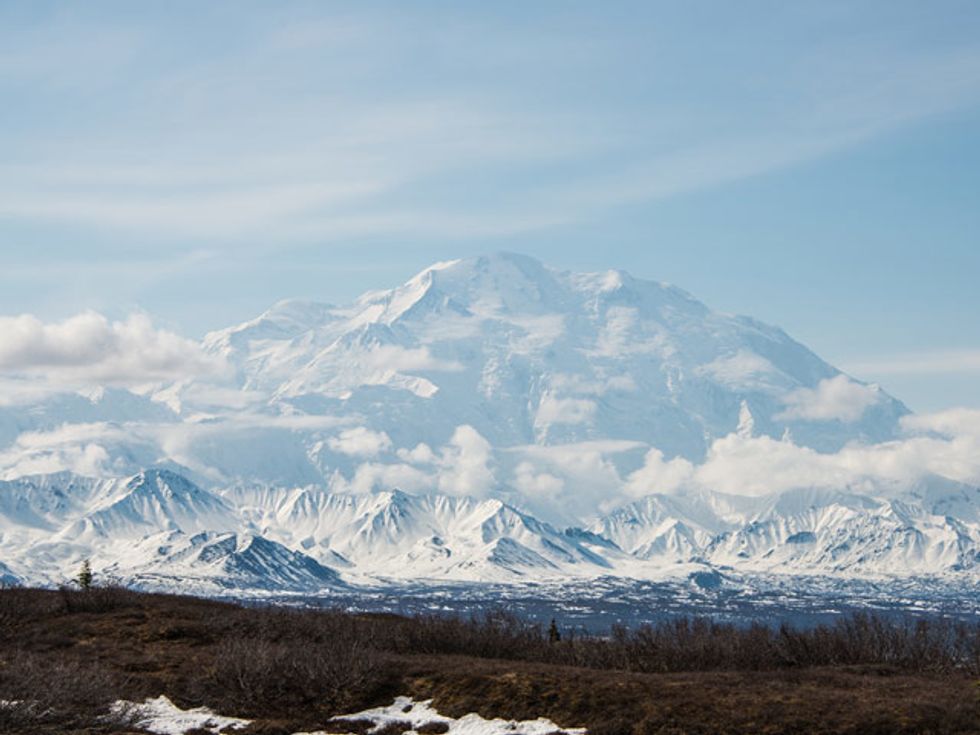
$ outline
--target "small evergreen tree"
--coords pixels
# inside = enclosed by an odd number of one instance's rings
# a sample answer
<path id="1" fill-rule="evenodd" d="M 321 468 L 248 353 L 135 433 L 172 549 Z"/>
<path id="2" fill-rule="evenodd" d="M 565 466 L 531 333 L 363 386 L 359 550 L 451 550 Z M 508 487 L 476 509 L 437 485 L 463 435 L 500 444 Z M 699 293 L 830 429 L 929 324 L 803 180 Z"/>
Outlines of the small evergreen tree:
<path id="1" fill-rule="evenodd" d="M 77 576 L 76 581 L 81 589 L 86 590 L 90 589 L 92 586 L 94 577 L 89 560 L 85 559 Z"/>
<path id="2" fill-rule="evenodd" d="M 561 639 L 561 635 L 558 629 L 555 618 L 554 617 L 551 621 L 548 632 L 549 642 L 552 643 L 558 643 Z"/>

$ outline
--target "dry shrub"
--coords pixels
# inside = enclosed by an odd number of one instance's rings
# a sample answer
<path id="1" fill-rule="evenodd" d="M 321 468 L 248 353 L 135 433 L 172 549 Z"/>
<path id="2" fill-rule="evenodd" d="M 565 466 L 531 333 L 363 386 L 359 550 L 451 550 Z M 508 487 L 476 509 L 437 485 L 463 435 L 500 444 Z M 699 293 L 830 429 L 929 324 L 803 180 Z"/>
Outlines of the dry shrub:
<path id="1" fill-rule="evenodd" d="M 363 718 L 335 718 L 326 723 L 327 730 L 332 733 L 338 733 L 343 735 L 352 734 L 363 735 L 371 730 L 376 726 L 374 720 Z"/>
<path id="2" fill-rule="evenodd" d="M 118 585 L 101 585 L 83 589 L 74 589 L 67 587 L 61 587 L 59 591 L 64 611 L 68 613 L 106 613 L 125 608 L 139 606 L 141 597 L 139 593 Z"/>
<path id="3" fill-rule="evenodd" d="M 0 637 L 8 635 L 16 628 L 25 623 L 48 617 L 61 611 L 61 607 L 58 600 L 46 591 L 16 587 L 6 587 L 0 586 Z"/>
<path id="4" fill-rule="evenodd" d="M 305 720 L 273 720 L 263 719 L 261 720 L 255 720 L 243 728 L 239 728 L 229 731 L 237 735 L 292 735 L 308 728 Z"/>
<path id="5" fill-rule="evenodd" d="M 496 609 L 468 619 L 430 615 L 422 615 L 402 621 L 386 621 L 378 632 L 379 639 L 398 652 L 414 654 L 423 653 L 479 656 L 483 658 L 494 658 L 524 660 L 548 660 L 554 653 L 544 631 L 536 624 L 530 623 L 504 610 Z"/>
<path id="6" fill-rule="evenodd" d="M 274 642 L 259 639 L 229 638 L 218 644 L 211 673 L 202 683 L 206 690 L 202 694 L 207 701 L 220 703 L 223 709 L 247 714 L 289 713 L 301 707 L 304 712 L 334 714 L 372 702 L 392 680 L 392 670 L 386 657 L 357 641 L 311 642 L 305 643 L 300 641 Z"/>
<path id="7" fill-rule="evenodd" d="M 111 702 L 119 698 L 121 683 L 117 677 L 96 663 L 73 659 L 52 658 L 11 650 L 0 655 L 0 700 L 5 700 L 7 704 L 0 708 L 0 732 L 36 732 L 41 727 L 72 727 L 93 722 L 106 713 Z"/>
<path id="8" fill-rule="evenodd" d="M 372 731 L 371 735 L 401 735 L 412 728 L 412 722 L 401 720 L 394 720 L 386 723 L 377 729 Z"/>
<path id="9" fill-rule="evenodd" d="M 422 724 L 415 728 L 415 731 L 421 735 L 442 735 L 449 731 L 449 723 L 442 721 L 431 721 Z"/>
<path id="10" fill-rule="evenodd" d="M 709 619 L 681 617 L 631 629 L 616 625 L 608 638 L 569 633 L 559 642 L 549 642 L 545 630 L 506 614 L 494 613 L 481 618 L 462 619 L 425 616 L 380 625 L 375 640 L 387 649 L 404 654 L 447 654 L 564 665 L 603 670 L 616 669 L 649 673 L 692 671 L 755 671 L 822 666 L 880 666 L 903 671 L 980 673 L 980 626 L 939 619 L 890 619 L 869 614 L 856 614 L 827 625 L 807 629 L 784 626 L 776 628 L 759 624 L 744 626 L 715 622 Z"/>
<path id="11" fill-rule="evenodd" d="M 151 636 L 153 640 L 162 641 L 180 641 L 189 642 L 194 645 L 207 645 L 215 642 L 215 631 L 205 624 L 197 623 L 167 624 L 154 631 Z"/>
<path id="12" fill-rule="evenodd" d="M 631 718 L 622 716 L 618 716 L 607 719 L 600 723 L 588 728 L 588 735 L 632 735 L 636 724 L 635 720 Z"/>

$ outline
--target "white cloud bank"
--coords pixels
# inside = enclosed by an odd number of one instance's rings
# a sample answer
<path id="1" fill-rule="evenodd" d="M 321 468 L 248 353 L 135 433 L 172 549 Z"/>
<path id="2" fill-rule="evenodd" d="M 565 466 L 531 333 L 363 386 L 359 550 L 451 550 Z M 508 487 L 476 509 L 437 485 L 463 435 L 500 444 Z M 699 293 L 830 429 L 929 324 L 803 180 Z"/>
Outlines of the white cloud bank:
<path id="1" fill-rule="evenodd" d="M 694 465 L 687 460 L 679 457 L 666 461 L 663 454 L 659 449 L 651 449 L 646 453 L 643 466 L 638 470 L 630 474 L 625 485 L 625 493 L 628 497 L 637 498 L 649 494 L 652 488 L 656 488 L 656 492 L 667 493 L 674 492 L 692 480 L 695 470 Z"/>
<path id="2" fill-rule="evenodd" d="M 935 414 L 907 417 L 902 421 L 907 435 L 899 440 L 875 444 L 852 444 L 834 453 L 821 453 L 786 440 L 730 434 L 713 442 L 704 463 L 696 465 L 678 457 L 667 461 L 658 450 L 648 451 L 642 468 L 629 475 L 624 488 L 626 498 L 634 498 L 653 493 L 670 493 L 684 489 L 701 488 L 739 495 L 765 495 L 801 487 L 845 488 L 872 493 L 907 487 L 928 476 L 937 475 L 968 484 L 980 484 L 980 410 L 956 409 Z"/>
<path id="3" fill-rule="evenodd" d="M 378 490 L 398 489 L 413 492 L 431 492 L 483 498 L 492 493 L 499 485 L 494 473 L 494 451 L 489 441 L 470 425 L 458 425 L 447 443 L 435 451 L 423 442 L 411 449 L 401 448 L 393 451 L 391 441 L 387 434 L 360 427 L 347 430 L 327 442 L 330 448 L 348 455 L 369 460 L 353 466 L 353 471 L 347 477 L 341 472 L 335 472 L 329 483 L 332 491 L 362 493 Z"/>
<path id="4" fill-rule="evenodd" d="M 455 430 L 442 456 L 442 469 L 438 483 L 439 490 L 447 494 L 483 496 L 496 486 L 496 481 L 492 471 L 493 449 L 490 443 L 471 425 L 460 425 Z"/>
<path id="5" fill-rule="evenodd" d="M 198 343 L 166 330 L 156 328 L 147 316 L 135 313 L 122 321 L 112 321 L 95 312 L 85 312 L 56 323 L 46 323 L 31 315 L 0 317 L 0 374 L 90 384 L 131 386 L 219 373 L 225 367 L 221 361 L 204 353 Z"/>
<path id="6" fill-rule="evenodd" d="M 377 432 L 364 427 L 356 427 L 342 431 L 338 436 L 328 439 L 327 443 L 330 449 L 345 455 L 356 457 L 373 457 L 390 449 L 392 445 L 390 437 L 384 432 Z"/>
<path id="7" fill-rule="evenodd" d="M 816 388 L 800 388 L 789 394 L 785 399 L 786 409 L 773 418 L 781 420 L 827 421 L 836 420 L 846 423 L 856 422 L 863 416 L 866 410 L 881 400 L 881 392 L 878 386 L 860 384 L 841 374 L 832 378 L 821 380 Z"/>
<path id="8" fill-rule="evenodd" d="M 706 490 L 735 495 L 761 496 L 804 487 L 834 489 L 878 495 L 900 492 L 933 475 L 972 485 L 980 484 L 980 411 L 961 409 L 932 415 L 908 417 L 902 422 L 905 434 L 901 439 L 877 444 L 852 444 L 836 452 L 819 452 L 788 440 L 734 433 L 714 440 L 703 462 L 666 457 L 661 450 L 634 442 L 591 442 L 563 445 L 495 448 L 471 426 L 458 426 L 447 444 L 433 450 L 426 445 L 390 450 L 391 460 L 379 455 L 354 467 L 350 480 L 335 485 L 333 489 L 360 492 L 397 487 L 410 492 L 437 492 L 488 498 L 501 494 L 549 520 L 573 524 L 650 494 Z"/>
<path id="9" fill-rule="evenodd" d="M 239 448 L 255 454 L 255 467 L 274 464 L 277 456 L 296 452 L 308 435 L 296 430 L 327 431 L 334 451 L 342 450 L 352 460 L 345 472 L 335 472 L 328 483 L 333 491 L 360 493 L 397 488 L 410 492 L 435 492 L 484 498 L 503 494 L 546 519 L 573 524 L 646 495 L 704 489 L 738 495 L 766 495 L 804 486 L 880 494 L 899 491 L 935 474 L 971 485 L 980 484 L 980 410 L 960 409 L 903 419 L 904 438 L 874 445 L 854 444 L 833 453 L 820 453 L 785 439 L 734 434 L 714 440 L 703 463 L 665 457 L 660 450 L 634 442 L 590 442 L 566 445 L 496 448 L 472 426 L 460 425 L 441 447 L 396 448 L 387 434 L 360 427 L 341 428 L 336 417 L 256 417 L 255 421 L 158 424 L 101 422 L 66 425 L 47 431 L 24 432 L 0 454 L 0 478 L 67 470 L 86 475 L 123 475 L 167 458 L 211 478 L 209 447 L 246 440 Z M 233 477 L 214 476 L 218 484 L 235 481 Z"/>

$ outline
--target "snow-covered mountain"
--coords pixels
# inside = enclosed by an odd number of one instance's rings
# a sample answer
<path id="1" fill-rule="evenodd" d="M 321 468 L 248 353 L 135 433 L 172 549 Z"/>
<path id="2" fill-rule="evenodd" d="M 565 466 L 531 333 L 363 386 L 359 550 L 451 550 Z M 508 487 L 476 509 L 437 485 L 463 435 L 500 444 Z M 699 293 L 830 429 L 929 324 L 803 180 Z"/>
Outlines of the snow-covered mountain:
<path id="1" fill-rule="evenodd" d="M 0 492 L 18 497 L 17 509 L 6 514 L 0 535 L 0 558 L 13 567 L 7 572 L 20 578 L 55 583 L 68 578 L 84 557 L 103 573 L 143 584 L 195 580 L 195 585 L 211 584 L 229 588 L 314 590 L 342 585 L 338 571 L 354 579 L 391 580 L 431 579 L 473 581 L 504 581 L 529 577 L 594 576 L 612 571 L 616 561 L 629 557 L 607 541 L 598 542 L 587 534 L 568 534 L 498 501 L 444 496 L 411 496 L 399 491 L 362 495 L 331 494 L 321 488 L 279 489 L 272 488 L 232 489 L 218 496 L 167 470 L 150 470 L 128 479 L 104 482 L 67 475 L 32 477 L 4 483 Z M 79 488 L 86 488 L 91 504 L 61 504 L 46 513 L 43 524 L 37 522 L 39 508 L 51 508 L 51 500 Z"/>
<path id="2" fill-rule="evenodd" d="M 216 593 L 229 590 L 244 593 L 260 591 L 299 592 L 331 590 L 346 586 L 335 571 L 320 564 L 308 556 L 251 533 L 226 533 L 204 532 L 192 535 L 174 529 L 147 536 L 102 569 L 102 573 L 112 578 L 119 578 L 133 586 Z"/>
<path id="3" fill-rule="evenodd" d="M 750 498 L 703 492 L 672 496 L 652 495 L 620 509 L 594 523 L 590 530 L 612 541 L 631 554 L 662 565 L 678 561 L 700 560 L 713 566 L 763 572 L 826 573 L 849 575 L 889 574 L 909 576 L 961 571 L 980 572 L 980 488 L 965 486 L 939 478 L 933 478 L 898 497 L 886 498 L 826 489 L 796 489 L 771 496 Z"/>
<path id="4" fill-rule="evenodd" d="M 397 446 L 444 443 L 457 425 L 470 425 L 494 446 L 611 440 L 644 441 L 669 455 L 702 458 L 711 439 L 735 432 L 747 408 L 757 433 L 779 438 L 789 431 L 798 443 L 832 451 L 855 439 L 878 441 L 896 436 L 896 419 L 908 411 L 897 401 L 879 391 L 861 415 L 847 421 L 811 415 L 786 402 L 786 396 L 800 389 L 811 389 L 842 374 L 776 328 L 745 318 L 718 314 L 676 287 L 635 279 L 621 271 L 580 275 L 555 271 L 526 256 L 505 254 L 435 264 L 395 290 L 368 293 L 347 307 L 283 301 L 255 320 L 207 336 L 207 350 L 230 361 L 243 388 L 270 394 L 276 402 L 302 412 L 357 412 L 369 427 L 385 431 Z M 170 405 L 180 407 L 178 390 Z"/>
<path id="5" fill-rule="evenodd" d="M 251 321 L 206 335 L 199 348 L 215 370 L 170 382 L 0 395 L 0 576 L 58 582 L 86 556 L 102 571 L 151 585 L 182 577 L 204 588 L 311 590 L 364 581 L 561 579 L 617 575 L 648 579 L 714 568 L 848 575 L 973 573 L 978 564 L 978 490 L 936 476 L 902 480 L 861 476 L 861 487 L 851 486 L 838 467 L 803 482 L 759 474 L 741 488 L 722 472 L 697 474 L 694 469 L 726 450 L 740 460 L 759 447 L 811 462 L 900 439 L 907 409 L 884 391 L 843 374 L 780 330 L 746 317 L 719 314 L 676 287 L 636 279 L 620 271 L 569 274 L 520 255 L 502 254 L 435 264 L 395 289 L 371 292 L 344 306 L 287 300 Z"/>
<path id="6" fill-rule="evenodd" d="M 353 584 L 397 584 L 414 581 L 511 582 L 614 577 L 641 579 L 685 578 L 705 572 L 824 574 L 846 577 L 958 575 L 970 579 L 980 578 L 980 490 L 936 479 L 900 497 L 880 498 L 835 491 L 795 490 L 759 499 L 705 492 L 650 496 L 605 516 L 586 529 L 559 529 L 500 501 L 438 495 L 411 495 L 398 491 L 356 495 L 331 493 L 323 488 L 231 488 L 217 495 L 167 470 L 150 470 L 128 479 L 104 482 L 64 474 L 5 482 L 2 492 L 18 498 L 16 510 L 6 512 L 0 543 L 5 576 L 53 584 L 68 578 L 83 558 L 91 558 L 97 572 L 141 586 L 201 590 L 329 592 Z M 71 492 L 88 493 L 92 505 L 50 502 Z M 946 514 L 954 506 L 960 517 Z"/>
<path id="7" fill-rule="evenodd" d="M 413 496 L 397 490 L 366 495 L 333 494 L 316 487 L 284 492 L 271 489 L 230 491 L 224 497 L 242 510 L 243 518 L 249 526 L 279 542 L 302 550 L 326 564 L 392 579 L 511 579 L 528 575 L 593 575 L 613 569 L 613 561 L 594 551 L 585 540 L 575 538 L 500 501 L 438 495 Z M 617 550 L 613 557 L 626 557 Z"/>

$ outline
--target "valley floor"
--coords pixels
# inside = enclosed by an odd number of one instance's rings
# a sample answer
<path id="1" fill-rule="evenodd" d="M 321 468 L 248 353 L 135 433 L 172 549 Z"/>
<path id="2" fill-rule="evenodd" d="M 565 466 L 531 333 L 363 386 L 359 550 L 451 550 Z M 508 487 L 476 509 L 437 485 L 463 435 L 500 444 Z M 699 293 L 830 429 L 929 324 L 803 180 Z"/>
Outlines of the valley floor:
<path id="1" fill-rule="evenodd" d="M 671 733 L 980 733 L 980 629 L 970 626 L 901 628 L 869 617 L 835 628 L 806 632 L 733 629 L 688 620 L 642 634 L 620 631 L 609 640 L 565 638 L 559 642 L 499 612 L 479 622 L 246 607 L 196 598 L 140 594 L 117 589 L 70 592 L 0 589 L 0 702 L 0 733 L 97 733 L 142 732 L 136 719 L 100 720 L 117 699 L 139 702 L 164 695 L 182 709 L 206 706 L 223 716 L 248 719 L 242 733 L 362 732 L 373 723 L 330 721 L 338 715 L 391 704 L 398 695 L 429 701 L 440 714 L 457 719 L 469 713 L 508 720 L 547 718 L 563 728 L 585 727 L 595 735 L 647 735 Z M 412 723 L 391 721 L 383 735 L 397 735 Z"/>

